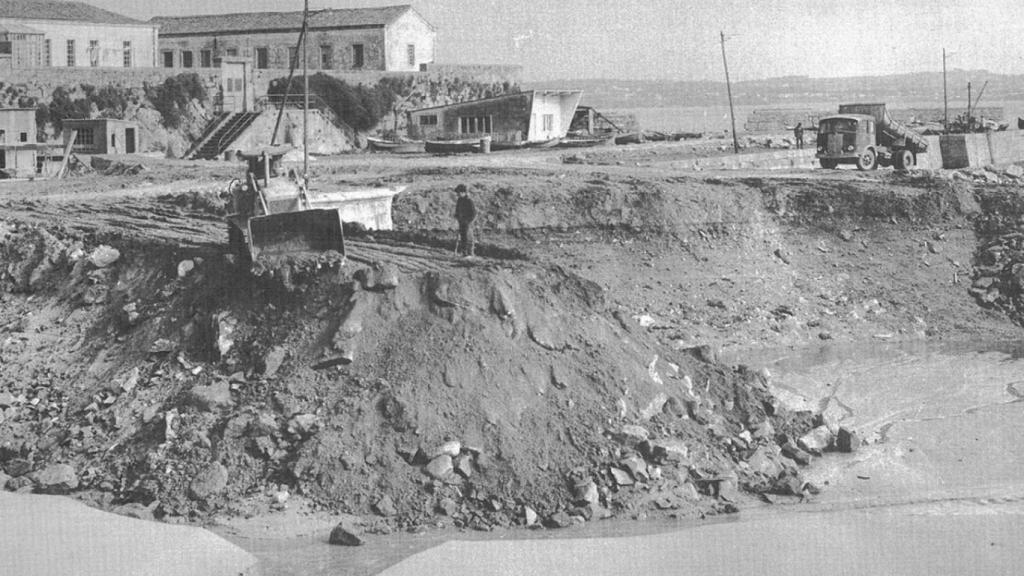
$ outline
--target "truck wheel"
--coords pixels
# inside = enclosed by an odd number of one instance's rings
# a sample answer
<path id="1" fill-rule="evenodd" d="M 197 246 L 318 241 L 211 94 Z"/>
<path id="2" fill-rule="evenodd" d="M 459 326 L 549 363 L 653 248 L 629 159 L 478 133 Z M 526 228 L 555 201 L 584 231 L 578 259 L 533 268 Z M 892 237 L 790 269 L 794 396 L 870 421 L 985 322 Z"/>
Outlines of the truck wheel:
<path id="1" fill-rule="evenodd" d="M 838 162 L 833 159 L 829 159 L 823 158 L 819 160 L 820 166 L 825 169 L 834 169 L 838 166 Z"/>
<path id="2" fill-rule="evenodd" d="M 877 167 L 877 157 L 874 151 L 870 149 L 866 149 L 857 159 L 857 168 L 862 171 L 873 170 Z"/>
<path id="3" fill-rule="evenodd" d="M 243 232 L 238 227 L 228 222 L 229 252 L 235 255 L 237 263 L 244 267 L 251 265 L 251 255 Z"/>
<path id="4" fill-rule="evenodd" d="M 897 170 L 908 170 L 913 168 L 915 164 L 915 158 L 913 153 L 909 150 L 903 150 L 894 155 L 894 165 Z"/>

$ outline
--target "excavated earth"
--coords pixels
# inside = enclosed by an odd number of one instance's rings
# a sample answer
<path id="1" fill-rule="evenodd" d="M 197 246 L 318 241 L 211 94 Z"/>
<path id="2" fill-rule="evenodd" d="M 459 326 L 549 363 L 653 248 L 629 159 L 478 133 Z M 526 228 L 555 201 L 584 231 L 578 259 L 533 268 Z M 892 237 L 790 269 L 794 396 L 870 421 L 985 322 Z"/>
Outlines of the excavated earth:
<path id="1" fill-rule="evenodd" d="M 349 184 L 401 183 L 410 186 L 393 208 L 397 231 L 348 239 L 349 262 L 281 279 L 240 268 L 227 253 L 221 190 L 233 173 L 222 165 L 183 165 L 161 164 L 140 174 L 9 184 L 0 187 L 0 473 L 7 490 L 65 493 L 118 512 L 179 522 L 279 514 L 290 506 L 353 515 L 363 531 L 382 533 L 436 524 L 477 529 L 535 525 L 561 527 L 607 517 L 700 516 L 734 511 L 755 500 L 797 501 L 825 488 L 804 482 L 799 470 L 816 451 L 837 449 L 833 439 L 818 446 L 804 435 L 826 423 L 821 414 L 788 412 L 774 396 L 770 374 L 721 363 L 718 353 L 825 341 L 1007 339 L 1019 337 L 1021 204 L 1016 180 L 985 184 L 929 173 L 746 173 L 688 176 L 653 171 L 539 164 L 501 167 L 441 161 L 320 165 L 321 180 Z M 481 213 L 477 259 L 452 256 L 454 184 L 467 183 Z"/>

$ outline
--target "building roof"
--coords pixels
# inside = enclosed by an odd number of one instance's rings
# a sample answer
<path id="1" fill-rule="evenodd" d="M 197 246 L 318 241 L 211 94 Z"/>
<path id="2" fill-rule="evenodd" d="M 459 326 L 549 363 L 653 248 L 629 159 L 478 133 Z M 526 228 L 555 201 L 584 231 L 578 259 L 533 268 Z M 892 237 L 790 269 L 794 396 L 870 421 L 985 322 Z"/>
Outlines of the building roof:
<path id="1" fill-rule="evenodd" d="M 258 31 L 298 31 L 302 25 L 302 10 L 292 12 L 274 12 L 240 13 L 213 15 L 201 15 L 182 17 L 155 17 L 149 22 L 160 26 L 160 36 L 185 35 L 199 35 L 220 33 L 241 32 L 250 33 Z M 382 27 L 390 24 L 410 11 L 416 13 L 409 4 L 374 8 L 310 10 L 309 25 L 310 29 L 373 28 Z"/>
<path id="2" fill-rule="evenodd" d="M 6 23 L 0 22 L 0 34 L 15 34 L 38 35 L 43 35 L 44 32 L 27 26 L 12 22 Z"/>
<path id="3" fill-rule="evenodd" d="M 43 0 L 1 0 L 0 5 L 0 18 L 32 20 L 55 20 L 103 24 L 145 25 L 145 23 L 119 14 L 98 8 L 83 2 Z"/>
<path id="4" fill-rule="evenodd" d="M 562 90 L 538 89 L 536 90 L 530 90 L 511 92 L 490 97 L 456 102 L 448 104 L 434 106 L 412 110 L 411 113 L 416 113 L 476 104 L 492 101 L 527 96 L 534 98 L 539 94 L 544 95 L 573 96 L 572 95 L 582 94 L 582 90 Z"/>

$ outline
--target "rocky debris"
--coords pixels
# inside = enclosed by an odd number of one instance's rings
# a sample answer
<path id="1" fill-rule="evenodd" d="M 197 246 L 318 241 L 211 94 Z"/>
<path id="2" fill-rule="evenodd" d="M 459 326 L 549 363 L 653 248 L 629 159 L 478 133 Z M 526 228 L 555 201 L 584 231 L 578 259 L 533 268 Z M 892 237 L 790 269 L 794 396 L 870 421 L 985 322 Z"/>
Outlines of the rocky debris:
<path id="1" fill-rule="evenodd" d="M 534 509 L 529 506 L 523 506 L 523 519 L 525 526 L 529 527 L 536 526 L 539 518 L 537 513 Z"/>
<path id="2" fill-rule="evenodd" d="M 196 266 L 196 261 L 189 259 L 187 259 L 180 262 L 177 267 L 177 276 L 182 279 L 186 277 L 194 270 Z"/>
<path id="3" fill-rule="evenodd" d="M 833 435 L 827 426 L 821 425 L 798 439 L 798 446 L 802 449 L 814 455 L 819 455 L 829 448 L 832 443 Z"/>
<path id="4" fill-rule="evenodd" d="M 360 532 L 355 526 L 348 522 L 340 522 L 331 532 L 329 538 L 329 543 L 333 545 L 348 546 L 362 546 L 365 542 L 361 536 Z"/>
<path id="5" fill-rule="evenodd" d="M 847 453 L 855 452 L 858 448 L 860 444 L 860 439 L 856 433 L 844 427 L 840 427 L 837 431 L 835 439 L 835 447 L 837 451 Z"/>
<path id="6" fill-rule="evenodd" d="M 399 286 L 399 277 L 397 269 L 392 265 L 379 262 L 375 262 L 367 268 L 361 268 L 354 274 L 354 278 L 364 290 L 377 291 L 393 290 Z"/>
<path id="7" fill-rule="evenodd" d="M 96 268 L 105 268 L 114 264 L 120 259 L 121 253 L 117 249 L 107 245 L 100 245 L 91 252 L 88 258 L 90 263 Z"/>
<path id="8" fill-rule="evenodd" d="M 617 441 L 629 447 L 633 447 L 640 443 L 648 440 L 650 436 L 650 432 L 642 426 L 636 425 L 623 425 L 620 429 L 611 433 L 611 436 Z"/>
<path id="9" fill-rule="evenodd" d="M 389 495 L 383 495 L 374 505 L 374 510 L 380 515 L 386 517 L 395 516 L 398 512 L 393 500 Z"/>
<path id="10" fill-rule="evenodd" d="M 0 490 L 6 489 L 8 482 L 13 478 L 1 470 L 0 469 Z"/>
<path id="11" fill-rule="evenodd" d="M 79 478 L 74 468 L 67 464 L 57 464 L 46 467 L 41 471 L 33 474 L 33 479 L 37 485 L 39 491 L 47 493 L 62 494 L 69 492 L 77 488 L 79 484 Z"/>
<path id="12" fill-rule="evenodd" d="M 226 489 L 229 477 L 227 468 L 219 462 L 215 462 L 210 464 L 199 472 L 189 484 L 189 495 L 196 500 L 205 500 L 213 496 L 219 495 Z"/>
<path id="13" fill-rule="evenodd" d="M 297 414 L 288 420 L 286 427 L 287 431 L 294 436 L 301 438 L 308 438 L 317 432 L 321 426 L 320 418 L 314 414 Z"/>
<path id="14" fill-rule="evenodd" d="M 447 454 L 443 454 L 431 460 L 425 467 L 425 472 L 432 477 L 439 479 L 443 479 L 453 472 L 454 468 L 452 457 Z"/>
<path id="15" fill-rule="evenodd" d="M 562 510 L 548 517 L 544 524 L 549 528 L 558 529 L 571 527 L 574 523 L 571 516 L 566 511 Z"/>
<path id="16" fill-rule="evenodd" d="M 802 466 L 810 465 L 811 455 L 800 448 L 791 441 L 787 441 L 780 446 L 782 454 Z"/>
<path id="17" fill-rule="evenodd" d="M 229 408 L 234 405 L 231 393 L 230 385 L 227 380 L 221 380 L 209 385 L 202 385 L 193 387 L 188 394 L 189 402 L 202 410 L 211 412 Z"/>
<path id="18" fill-rule="evenodd" d="M 282 346 L 275 346 L 268 351 L 263 360 L 263 375 L 267 378 L 272 378 L 276 377 L 288 354 L 288 349 Z"/>
<path id="19" fill-rule="evenodd" d="M 642 442 L 638 447 L 642 454 L 651 461 L 661 464 L 677 464 L 687 462 L 689 454 L 689 449 L 685 441 L 674 438 L 666 438 L 655 440 Z"/>

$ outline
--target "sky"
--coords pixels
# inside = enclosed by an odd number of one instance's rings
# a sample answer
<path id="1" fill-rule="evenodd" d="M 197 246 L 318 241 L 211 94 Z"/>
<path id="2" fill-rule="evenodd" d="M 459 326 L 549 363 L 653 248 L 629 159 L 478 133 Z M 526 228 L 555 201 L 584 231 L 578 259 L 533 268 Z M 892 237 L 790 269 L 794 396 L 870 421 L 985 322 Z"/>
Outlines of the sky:
<path id="1" fill-rule="evenodd" d="M 641 80 L 720 80 L 724 77 L 719 33 L 724 31 L 731 78 L 735 81 L 784 76 L 839 77 L 942 70 L 942 49 L 946 47 L 948 68 L 1024 74 L 1024 18 L 1019 17 L 1020 0 L 859 0 L 852 2 L 829 0 L 450 0 L 309 0 L 312 9 L 377 6 L 410 3 L 438 29 L 436 60 L 444 64 L 521 64 L 525 80 L 599 78 Z M 167 4 L 150 0 L 85 0 L 91 4 L 143 20 L 159 15 L 301 10 L 303 0 L 176 0 Z"/>

